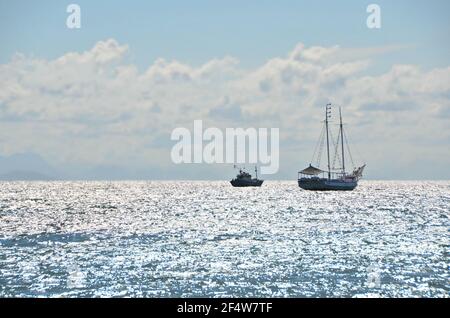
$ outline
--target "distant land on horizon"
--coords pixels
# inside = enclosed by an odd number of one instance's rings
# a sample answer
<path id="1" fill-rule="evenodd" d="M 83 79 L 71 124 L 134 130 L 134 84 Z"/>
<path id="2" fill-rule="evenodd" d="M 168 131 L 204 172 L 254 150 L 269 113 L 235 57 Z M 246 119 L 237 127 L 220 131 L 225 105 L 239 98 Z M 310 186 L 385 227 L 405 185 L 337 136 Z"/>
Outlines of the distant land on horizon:
<path id="1" fill-rule="evenodd" d="M 56 170 L 39 155 L 32 153 L 22 153 L 20 154 L 15 154 L 8 156 L 0 156 L 0 180 L 7 181 L 20 180 L 24 180 L 28 181 L 33 180 L 53 180 L 57 174 Z"/>
<path id="2" fill-rule="evenodd" d="M 236 171 L 231 167 L 227 166 L 225 172 L 222 166 L 219 170 L 217 167 L 222 165 L 196 165 L 196 169 L 186 171 L 184 165 L 175 165 L 169 168 L 163 169 L 156 167 L 149 167 L 145 169 L 138 169 L 134 170 L 119 166 L 108 165 L 86 166 L 54 166 L 48 162 L 38 154 L 30 152 L 14 154 L 9 156 L 0 156 L 0 181 L 109 181 L 164 181 L 211 181 L 230 180 L 236 175 Z M 369 176 L 362 180 L 381 181 L 446 181 L 449 179 L 441 178 L 388 178 Z M 269 181 L 283 181 L 296 180 L 298 170 L 300 170 L 300 165 L 293 170 L 292 177 L 283 175 L 262 176 L 262 179 Z M 211 176 L 205 180 L 204 175 Z M 252 173 L 252 170 L 247 169 Z"/>
<path id="3" fill-rule="evenodd" d="M 42 174 L 38 172 L 32 171 L 17 170 L 15 171 L 11 171 L 7 173 L 3 174 L 0 175 L 0 180 L 3 181 L 50 181 L 57 180 L 53 178 L 44 174 Z"/>

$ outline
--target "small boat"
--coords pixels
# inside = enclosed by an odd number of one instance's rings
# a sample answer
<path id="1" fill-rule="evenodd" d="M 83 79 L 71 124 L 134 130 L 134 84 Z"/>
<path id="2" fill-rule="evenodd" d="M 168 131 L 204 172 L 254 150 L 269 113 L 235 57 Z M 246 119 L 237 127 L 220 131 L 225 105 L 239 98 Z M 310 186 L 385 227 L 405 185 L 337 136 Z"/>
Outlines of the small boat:
<path id="1" fill-rule="evenodd" d="M 239 172 L 235 179 L 231 180 L 230 183 L 231 183 L 233 187 L 259 187 L 263 184 L 263 180 L 258 179 L 257 174 L 257 168 L 255 165 L 255 169 L 256 177 L 254 178 L 248 173 L 245 171 L 239 168 Z"/>
<path id="2" fill-rule="evenodd" d="M 366 165 L 354 168 L 352 172 L 348 174 L 345 170 L 344 134 L 341 111 L 339 108 L 340 120 L 340 128 L 338 138 L 335 147 L 333 165 L 330 162 L 330 137 L 331 133 L 329 129 L 329 120 L 331 116 L 331 104 L 327 104 L 324 123 L 324 128 L 319 139 L 319 142 L 316 147 L 313 157 L 314 161 L 317 149 L 317 167 L 314 167 L 311 163 L 309 166 L 298 173 L 298 183 L 299 187 L 305 190 L 318 191 L 350 191 L 356 188 Z M 327 170 L 323 170 L 319 168 L 320 164 L 320 159 L 324 142 L 324 135 L 326 135 L 327 167 Z M 334 167 L 337 159 L 341 163 L 341 167 Z M 348 152 L 353 163 L 353 160 L 347 142 Z M 339 150 L 339 144 L 341 145 Z"/>

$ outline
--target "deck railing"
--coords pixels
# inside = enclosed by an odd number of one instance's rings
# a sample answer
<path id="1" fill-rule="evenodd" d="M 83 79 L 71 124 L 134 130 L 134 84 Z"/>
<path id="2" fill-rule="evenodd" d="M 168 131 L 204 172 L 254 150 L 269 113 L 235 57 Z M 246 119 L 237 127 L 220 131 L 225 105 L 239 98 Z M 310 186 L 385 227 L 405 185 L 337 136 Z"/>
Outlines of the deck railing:
<path id="1" fill-rule="evenodd" d="M 305 174 L 301 172 L 298 172 L 298 179 L 304 178 L 307 179 L 328 179 L 328 172 L 325 171 L 316 175 L 311 175 Z M 343 172 L 331 172 L 330 175 L 330 179 L 342 179 L 346 176 L 348 176 L 348 174 L 344 174 Z"/>

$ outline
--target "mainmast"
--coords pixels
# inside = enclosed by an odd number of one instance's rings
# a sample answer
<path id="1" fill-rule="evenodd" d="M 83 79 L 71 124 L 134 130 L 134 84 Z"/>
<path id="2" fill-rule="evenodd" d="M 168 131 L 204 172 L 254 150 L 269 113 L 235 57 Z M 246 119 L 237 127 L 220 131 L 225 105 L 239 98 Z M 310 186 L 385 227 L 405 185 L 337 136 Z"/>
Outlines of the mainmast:
<path id="1" fill-rule="evenodd" d="M 341 111 L 341 107 L 339 107 L 340 123 L 341 142 L 342 158 L 342 168 L 343 176 L 345 176 L 345 168 L 344 151 L 344 147 L 343 130 L 342 118 Z"/>
<path id="2" fill-rule="evenodd" d="M 327 148 L 328 169 L 328 179 L 331 179 L 330 158 L 329 151 L 329 138 L 328 123 L 328 119 L 330 115 L 331 111 L 331 105 L 329 102 L 326 106 L 326 113 L 325 120 L 326 130 Z"/>

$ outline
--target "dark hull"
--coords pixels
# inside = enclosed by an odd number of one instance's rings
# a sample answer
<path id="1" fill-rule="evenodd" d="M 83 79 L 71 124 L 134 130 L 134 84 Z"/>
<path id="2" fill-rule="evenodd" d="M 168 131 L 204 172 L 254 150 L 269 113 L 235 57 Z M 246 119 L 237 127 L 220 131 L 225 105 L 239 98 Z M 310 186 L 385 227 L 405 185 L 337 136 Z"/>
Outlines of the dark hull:
<path id="1" fill-rule="evenodd" d="M 248 180 L 244 180 L 234 179 L 229 182 L 235 187 L 260 187 L 263 183 L 264 180 L 254 180 L 256 179 Z"/>
<path id="2" fill-rule="evenodd" d="M 326 179 L 322 179 L 300 178 L 298 182 L 299 187 L 305 190 L 316 191 L 351 191 L 357 187 L 357 181 L 346 181 L 338 179 L 332 179 L 330 180 Z"/>

